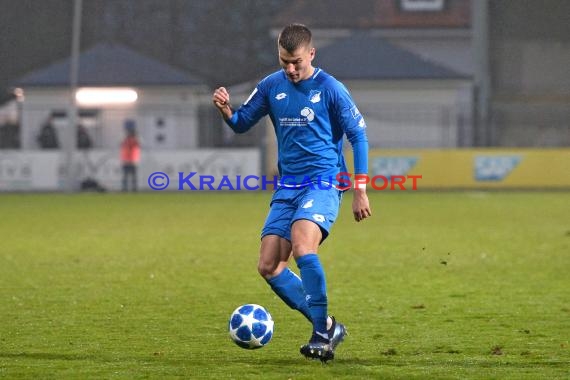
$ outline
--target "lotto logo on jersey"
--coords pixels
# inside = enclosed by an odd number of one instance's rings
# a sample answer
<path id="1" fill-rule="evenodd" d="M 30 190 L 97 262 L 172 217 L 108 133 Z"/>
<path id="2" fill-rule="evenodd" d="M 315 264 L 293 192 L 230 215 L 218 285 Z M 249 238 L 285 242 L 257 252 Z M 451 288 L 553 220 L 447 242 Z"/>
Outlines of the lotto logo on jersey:
<path id="1" fill-rule="evenodd" d="M 319 214 L 313 214 L 312 216 L 315 221 L 320 222 L 321 222 L 321 223 L 325 221 L 325 217 L 323 215 Z"/>
<path id="2" fill-rule="evenodd" d="M 474 176 L 476 181 L 501 181 L 509 175 L 516 167 L 522 159 L 521 156 L 512 155 L 514 156 L 476 156 L 474 160 Z"/>

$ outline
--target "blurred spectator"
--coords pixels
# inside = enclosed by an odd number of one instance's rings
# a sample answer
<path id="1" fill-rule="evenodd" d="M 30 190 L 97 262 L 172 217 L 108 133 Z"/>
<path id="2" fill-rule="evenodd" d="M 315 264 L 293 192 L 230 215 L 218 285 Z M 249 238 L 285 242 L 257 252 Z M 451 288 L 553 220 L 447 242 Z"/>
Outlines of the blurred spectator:
<path id="1" fill-rule="evenodd" d="M 88 149 L 92 148 L 92 142 L 91 138 L 87 129 L 84 125 L 80 124 L 78 125 L 77 134 L 77 147 L 80 149 Z"/>
<path id="2" fill-rule="evenodd" d="M 19 149 L 20 147 L 19 132 L 20 134 L 20 127 L 18 123 L 10 119 L 4 119 L 0 125 L 0 149 Z"/>
<path id="3" fill-rule="evenodd" d="M 53 125 L 53 116 L 50 116 L 43 125 L 37 138 L 38 143 L 41 148 L 46 149 L 59 149 L 59 142 L 56 129 Z"/>
<path id="4" fill-rule="evenodd" d="M 121 160 L 123 173 L 122 184 L 122 191 L 129 191 L 129 182 L 130 184 L 131 191 L 137 191 L 137 167 L 140 160 L 140 144 L 137 136 L 135 122 L 131 120 L 125 120 L 125 126 L 126 136 L 121 145 Z"/>

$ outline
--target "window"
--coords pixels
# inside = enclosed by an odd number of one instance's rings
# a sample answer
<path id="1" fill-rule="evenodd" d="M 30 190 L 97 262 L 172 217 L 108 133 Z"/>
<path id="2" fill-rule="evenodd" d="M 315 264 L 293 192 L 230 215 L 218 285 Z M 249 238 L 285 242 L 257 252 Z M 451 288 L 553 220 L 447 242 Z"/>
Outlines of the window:
<path id="1" fill-rule="evenodd" d="M 409 12 L 426 12 L 443 11 L 445 4 L 445 0 L 399 0 L 401 10 Z"/>

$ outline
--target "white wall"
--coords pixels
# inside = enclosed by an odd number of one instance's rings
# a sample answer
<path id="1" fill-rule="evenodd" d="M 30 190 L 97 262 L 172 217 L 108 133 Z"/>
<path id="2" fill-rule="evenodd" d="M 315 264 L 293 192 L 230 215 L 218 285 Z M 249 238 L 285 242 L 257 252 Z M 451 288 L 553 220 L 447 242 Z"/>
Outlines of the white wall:
<path id="1" fill-rule="evenodd" d="M 138 179 L 138 188 L 142 191 L 153 191 L 148 182 L 150 175 L 156 172 L 162 172 L 170 178 L 170 184 L 165 190 L 172 191 L 180 191 L 178 182 L 179 172 L 186 176 L 193 172 L 197 172 L 190 180 L 196 187 L 200 188 L 199 176 L 214 176 L 216 187 L 220 182 L 222 177 L 226 175 L 233 184 L 249 175 L 260 176 L 260 153 L 258 149 L 196 149 L 187 151 L 142 151 Z M 63 191 L 66 187 L 66 153 L 56 151 L 38 151 L 0 150 L 0 191 Z M 75 154 L 73 171 L 76 187 L 87 178 L 93 178 L 108 191 L 117 191 L 121 189 L 122 171 L 119 155 L 119 149 L 113 150 L 91 150 L 87 152 L 79 152 Z M 182 191 L 190 191 L 189 186 L 185 185 Z M 252 187 L 257 181 L 251 181 Z"/>
<path id="2" fill-rule="evenodd" d="M 124 124 L 127 119 L 135 120 L 139 133 L 148 146 L 158 149 L 180 149 L 197 147 L 198 139 L 198 126 L 197 109 L 201 98 L 198 93 L 202 88 L 174 87 L 136 88 L 139 96 L 137 102 L 131 105 L 120 106 L 80 107 L 99 110 L 97 120 L 99 130 L 88 128 L 97 148 L 110 149 L 116 148 L 124 136 Z M 70 102 L 68 89 L 56 88 L 34 88 L 24 90 L 25 99 L 22 105 L 21 126 L 21 132 L 22 150 L 39 149 L 36 139 L 41 127 L 53 110 L 67 111 Z M 61 144 L 67 123 L 65 119 L 60 119 L 56 124 Z M 156 136 L 158 132 L 165 133 L 164 143 L 157 142 Z M 157 128 L 157 120 L 161 120 L 165 128 Z"/>
<path id="3" fill-rule="evenodd" d="M 354 81 L 345 83 L 349 89 L 368 126 L 367 133 L 371 147 L 392 148 L 407 148 L 424 147 L 429 148 L 454 147 L 461 145 L 459 140 L 466 131 L 460 130 L 466 126 L 461 124 L 459 116 L 469 119 L 471 110 L 471 85 L 466 81 L 415 81 Z"/>

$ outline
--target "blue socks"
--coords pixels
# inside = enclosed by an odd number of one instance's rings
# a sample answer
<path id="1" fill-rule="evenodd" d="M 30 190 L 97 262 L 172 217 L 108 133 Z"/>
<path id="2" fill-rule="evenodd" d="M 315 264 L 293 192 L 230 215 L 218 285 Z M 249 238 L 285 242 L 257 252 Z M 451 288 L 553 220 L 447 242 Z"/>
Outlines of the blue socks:
<path id="1" fill-rule="evenodd" d="M 275 293 L 290 307 L 301 312 L 313 325 L 313 330 L 323 338 L 328 339 L 327 328 L 327 300 L 325 275 L 317 254 L 307 254 L 297 259 L 296 261 L 301 273 L 301 278 L 287 268 L 278 275 L 266 281 Z"/>
<path id="2" fill-rule="evenodd" d="M 300 271 L 303 288 L 307 296 L 307 300 L 314 331 L 323 338 L 328 339 L 327 328 L 327 299 L 325 275 L 318 256 L 319 255 L 311 253 L 300 257 L 296 259 L 297 265 Z"/>
<path id="3" fill-rule="evenodd" d="M 268 280 L 267 281 L 275 293 L 291 308 L 299 311 L 311 322 L 311 316 L 306 298 L 306 296 L 301 279 L 293 272 L 286 267 L 280 274 Z"/>

